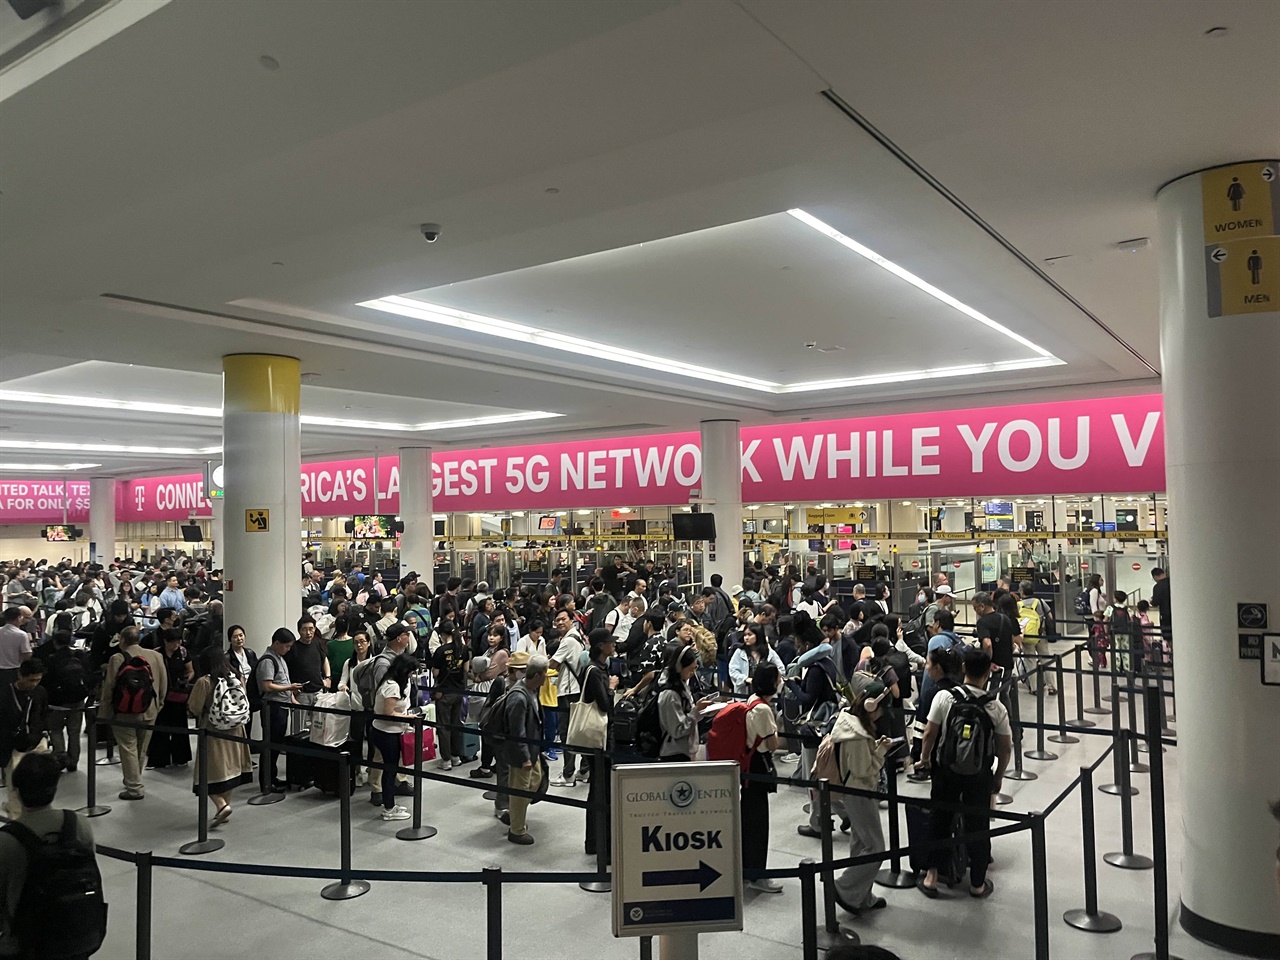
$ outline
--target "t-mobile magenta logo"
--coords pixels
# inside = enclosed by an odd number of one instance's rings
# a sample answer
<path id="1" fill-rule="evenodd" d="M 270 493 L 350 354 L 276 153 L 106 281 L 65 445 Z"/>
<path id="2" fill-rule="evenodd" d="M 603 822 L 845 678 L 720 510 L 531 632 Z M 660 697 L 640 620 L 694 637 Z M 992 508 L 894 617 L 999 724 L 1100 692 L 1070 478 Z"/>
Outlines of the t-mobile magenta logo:
<path id="1" fill-rule="evenodd" d="M 134 500 L 135 498 L 136 511 L 141 512 L 145 499 L 145 488 L 140 485 L 135 488 Z"/>

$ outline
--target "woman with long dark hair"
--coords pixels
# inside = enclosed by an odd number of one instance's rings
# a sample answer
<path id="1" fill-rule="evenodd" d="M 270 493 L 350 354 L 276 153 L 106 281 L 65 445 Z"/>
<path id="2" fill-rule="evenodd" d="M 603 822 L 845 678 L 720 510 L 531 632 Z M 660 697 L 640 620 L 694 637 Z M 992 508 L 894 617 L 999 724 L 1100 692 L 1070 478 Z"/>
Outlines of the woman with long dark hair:
<path id="1" fill-rule="evenodd" d="M 663 761 L 691 761 L 698 750 L 698 721 L 701 711 L 714 702 L 711 698 L 695 701 L 689 683 L 698 669 L 699 661 L 697 650 L 692 646 L 683 646 L 674 652 L 659 680 L 658 710 L 660 725 L 664 735 L 659 754 Z"/>
<path id="2" fill-rule="evenodd" d="M 239 704 L 248 709 L 248 695 L 239 675 L 224 651 L 219 646 L 211 646 L 202 653 L 202 676 L 193 685 L 187 703 L 187 709 L 196 719 L 198 729 L 206 729 L 208 791 L 217 808 L 210 825 L 217 826 L 225 822 L 232 813 L 231 794 L 236 786 L 252 782 L 252 759 L 247 743 L 232 738 L 247 738 L 245 725 L 241 723 L 227 726 L 226 715 Z M 193 792 L 199 793 L 199 763 L 196 764 Z"/>
<path id="3" fill-rule="evenodd" d="M 405 820 L 411 817 L 410 810 L 396 803 L 396 776 L 401 755 L 401 736 L 409 730 L 410 678 L 419 666 L 418 661 L 405 652 L 396 656 L 388 668 L 374 698 L 373 710 L 375 717 L 370 728 L 370 736 L 382 759 L 383 767 L 381 774 L 382 819 L 386 821 Z"/>

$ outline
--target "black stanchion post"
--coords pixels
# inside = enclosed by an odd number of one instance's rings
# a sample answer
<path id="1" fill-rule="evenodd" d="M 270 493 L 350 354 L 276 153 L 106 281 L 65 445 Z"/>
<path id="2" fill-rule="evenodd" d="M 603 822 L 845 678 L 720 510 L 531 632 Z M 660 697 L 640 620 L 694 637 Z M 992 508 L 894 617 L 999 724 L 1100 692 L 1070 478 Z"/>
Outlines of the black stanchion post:
<path id="1" fill-rule="evenodd" d="M 1075 672 L 1076 714 L 1075 719 L 1068 721 L 1070 725 L 1079 728 L 1091 728 L 1097 725 L 1092 721 L 1085 719 L 1084 712 L 1083 661 L 1083 647 L 1077 646 L 1075 650 Z M 1062 695 L 1062 689 L 1060 685 L 1060 695 Z"/>
<path id="2" fill-rule="evenodd" d="M 136 908 L 135 953 L 137 960 L 151 960 L 152 894 L 152 851 L 139 851 L 136 855 L 137 876 L 136 891 Z"/>
<path id="3" fill-rule="evenodd" d="M 653 952 L 652 937 L 648 936 L 643 936 L 639 938 L 640 944 L 640 960 L 653 960 Z"/>
<path id="4" fill-rule="evenodd" d="M 414 719 L 414 786 L 412 826 L 400 829 L 396 834 L 396 839 L 408 841 L 428 839 L 436 836 L 438 831 L 435 827 L 422 825 L 422 790 L 423 786 L 422 769 L 423 765 L 422 761 L 424 730 L 424 718 L 419 714 Z M 383 761 L 388 762 L 384 756 Z"/>
<path id="5" fill-rule="evenodd" d="M 210 839 L 208 835 L 209 822 L 208 809 L 209 804 L 208 779 L 208 734 L 206 729 L 202 727 L 197 730 L 198 808 L 198 840 L 182 845 L 178 851 L 184 855 L 200 855 L 222 849 L 225 845 L 225 841 L 218 839 Z"/>
<path id="6" fill-rule="evenodd" d="M 1138 750 L 1141 738 L 1138 734 L 1137 707 L 1137 696 L 1130 695 L 1128 704 L 1129 742 L 1128 764 L 1131 773 L 1141 774 L 1149 772 L 1148 766 L 1140 761 Z M 1126 676 L 1127 684 L 1131 690 L 1136 690 L 1134 673 L 1130 672 Z"/>
<path id="7" fill-rule="evenodd" d="M 1045 723 L 1044 700 L 1045 681 L 1044 670 L 1045 663 L 1042 662 L 1038 664 L 1036 672 L 1039 676 L 1036 692 L 1036 721 L 1037 725 L 1036 738 L 1036 750 L 1026 751 L 1024 755 L 1026 758 L 1040 761 L 1050 761 L 1058 759 L 1058 755 L 1045 749 Z M 1016 697 L 1017 693 L 1015 686 L 1014 694 Z"/>
<path id="8" fill-rule="evenodd" d="M 1005 688 L 1007 699 L 1007 705 L 1016 742 L 1013 753 L 1014 769 L 1006 772 L 1006 779 L 1018 781 L 1032 781 L 1038 779 L 1038 775 L 1023 769 L 1023 752 L 1021 748 L 1023 733 L 1023 729 L 1020 719 L 1020 696 L 1016 683 L 1008 683 Z"/>
<path id="9" fill-rule="evenodd" d="M 488 866 L 483 869 L 483 883 L 486 888 L 487 909 L 486 914 L 487 933 L 486 938 L 486 960 L 501 960 L 503 952 L 502 913 L 502 871 L 500 866 Z"/>
<path id="10" fill-rule="evenodd" d="M 1031 825 L 1033 872 L 1033 901 L 1035 952 L 1035 960 L 1049 960 L 1050 955 L 1047 876 L 1047 858 L 1045 836 L 1045 817 L 1037 811 L 1033 811 Z"/>
<path id="11" fill-rule="evenodd" d="M 340 879 L 322 888 L 321 895 L 325 900 L 347 900 L 357 898 L 370 890 L 370 884 L 366 881 L 352 878 L 351 850 L 350 765 L 351 760 L 349 751 L 343 750 L 337 756 L 340 809 Z M 394 762 L 390 758 L 383 757 L 383 763 Z"/>
<path id="12" fill-rule="evenodd" d="M 1096 644 L 1090 627 L 1090 635 L 1087 645 L 1090 652 L 1090 666 L 1092 678 L 1092 706 L 1084 708 L 1085 713 L 1100 715 L 1104 715 L 1111 711 L 1101 705 L 1100 686 L 1100 672 L 1097 667 L 1095 654 Z"/>
<path id="13" fill-rule="evenodd" d="M 816 894 L 816 884 L 817 864 L 810 858 L 805 858 L 800 865 L 800 879 L 802 902 L 802 960 L 818 960 L 818 928 Z"/>
<path id="14" fill-rule="evenodd" d="M 815 933 L 819 941 L 819 949 L 825 952 L 841 944 L 855 944 L 861 942 L 855 933 L 842 928 L 837 918 L 834 885 L 834 873 L 827 865 L 834 861 L 834 845 L 831 795 L 828 780 L 822 778 L 819 782 L 819 809 L 822 822 L 821 833 L 823 909 L 824 913 L 822 928 Z"/>
<path id="15" fill-rule="evenodd" d="M 1113 678 L 1113 695 L 1111 699 L 1113 781 L 1098 788 L 1101 792 L 1111 795 L 1136 795 L 1138 791 L 1131 784 L 1129 780 L 1124 731 L 1121 720 L 1120 701 L 1114 689 L 1116 685 Z"/>
<path id="16" fill-rule="evenodd" d="M 1130 786 L 1129 765 L 1123 755 L 1125 749 L 1122 741 L 1120 748 L 1122 759 L 1118 769 L 1120 774 L 1119 793 L 1121 808 L 1122 851 L 1104 854 L 1104 861 L 1111 865 L 1124 869 L 1143 870 L 1152 868 L 1154 862 L 1146 856 L 1135 854 L 1134 850 L 1132 796 L 1138 792 Z"/>
<path id="17" fill-rule="evenodd" d="M 261 710 L 260 722 L 261 728 L 261 750 L 259 759 L 260 793 L 248 799 L 247 805 L 266 805 L 285 800 L 284 793 L 275 792 L 272 788 L 271 753 L 271 742 L 270 704 L 264 701 Z"/>
<path id="18" fill-rule="evenodd" d="M 110 812 L 110 807 L 97 804 L 96 789 L 97 707 L 96 705 L 86 710 L 87 726 L 87 748 L 88 762 L 86 766 L 86 805 L 75 812 L 90 818 L 101 816 Z"/>
<path id="19" fill-rule="evenodd" d="M 896 762 L 887 779 L 887 786 L 889 846 L 893 852 L 889 868 L 879 871 L 874 879 L 876 883 L 883 886 L 900 889 L 916 886 L 916 878 L 914 872 L 901 870 L 901 858 L 898 852 L 900 843 L 899 804 L 896 783 Z"/>
<path id="20" fill-rule="evenodd" d="M 1078 743 L 1079 739 L 1067 733 L 1067 725 L 1065 699 L 1065 688 L 1063 682 L 1063 655 L 1059 654 L 1055 659 L 1054 665 L 1055 669 L 1056 688 L 1058 692 L 1057 703 L 1057 709 L 1058 717 L 1056 734 L 1047 738 L 1052 742 L 1063 744 Z"/>
<path id="21" fill-rule="evenodd" d="M 605 799 L 609 792 L 607 756 L 602 752 L 598 752 L 592 755 L 592 777 L 591 784 L 595 792 L 596 806 L 594 818 L 597 874 L 600 879 L 579 883 L 580 888 L 587 892 L 600 893 L 611 893 L 612 887 L 609 870 L 610 814 L 609 806 Z"/>
<path id="22" fill-rule="evenodd" d="M 116 765 L 120 763 L 120 760 L 114 756 L 114 737 L 108 740 L 105 755 L 100 759 L 91 754 L 89 759 L 91 764 L 98 765 Z M 95 708 L 95 724 L 97 721 L 97 711 Z"/>
<path id="23" fill-rule="evenodd" d="M 1151 768 L 1151 808 L 1153 851 L 1155 863 L 1154 878 L 1154 896 L 1155 952 L 1136 954 L 1131 960 L 1180 960 L 1169 953 L 1168 872 L 1167 857 L 1163 759 L 1160 740 L 1164 712 L 1162 687 L 1148 684 L 1144 689 L 1144 710 Z"/>
<path id="24" fill-rule="evenodd" d="M 1122 923 L 1115 915 L 1099 911 L 1097 899 L 1096 833 L 1092 792 L 1092 771 L 1090 767 L 1080 767 L 1080 793 L 1084 866 L 1085 908 L 1066 911 L 1062 917 L 1068 925 L 1086 932 L 1105 933 L 1115 932 L 1122 928 Z"/>

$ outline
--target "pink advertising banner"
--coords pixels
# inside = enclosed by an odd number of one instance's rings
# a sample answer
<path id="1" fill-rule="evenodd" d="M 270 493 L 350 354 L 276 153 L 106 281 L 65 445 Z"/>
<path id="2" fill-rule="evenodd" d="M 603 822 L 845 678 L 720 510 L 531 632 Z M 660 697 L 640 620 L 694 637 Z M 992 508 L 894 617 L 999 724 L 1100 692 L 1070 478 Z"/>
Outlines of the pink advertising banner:
<path id="1" fill-rule="evenodd" d="M 1165 487 L 1161 396 L 1149 395 L 910 414 L 743 428 L 741 439 L 741 470 L 745 502 L 766 502 L 1163 491 Z M 436 512 L 683 504 L 700 484 L 702 464 L 698 433 L 685 433 L 434 453 L 432 465 L 433 506 Z M 399 459 L 385 456 L 378 461 L 376 499 L 373 458 L 303 464 L 301 479 L 304 516 L 338 516 L 399 511 Z M 199 475 L 122 480 L 117 486 L 118 521 L 179 519 L 210 514 Z M 38 505 L 53 498 L 30 492 L 0 495 L 0 522 L 55 521 L 61 514 Z M 25 481 L 25 488 L 49 487 L 50 482 Z"/>
<path id="2" fill-rule="evenodd" d="M 35 523 L 58 524 L 64 522 L 64 498 L 70 496 L 65 505 L 67 523 L 87 522 L 89 514 L 89 495 L 90 485 L 88 481 L 38 480 L 0 480 L 0 523 Z"/>

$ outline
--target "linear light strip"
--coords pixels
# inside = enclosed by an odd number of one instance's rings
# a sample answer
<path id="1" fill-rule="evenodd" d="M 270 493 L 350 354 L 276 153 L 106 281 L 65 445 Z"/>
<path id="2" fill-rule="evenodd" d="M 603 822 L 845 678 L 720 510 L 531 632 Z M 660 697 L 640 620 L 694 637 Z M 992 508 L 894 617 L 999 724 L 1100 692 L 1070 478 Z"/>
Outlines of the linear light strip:
<path id="1" fill-rule="evenodd" d="M 356 305 L 490 336 L 543 346 L 553 349 L 708 381 L 731 384 L 765 392 L 777 392 L 778 383 L 634 351 L 573 336 L 458 310 L 402 296 L 386 296 Z"/>
<path id="2" fill-rule="evenodd" d="M 221 452 L 221 446 L 193 448 L 70 442 L 0 440 L 0 449 L 64 451 L 78 451 L 98 453 L 113 453 L 188 456 L 208 454 Z"/>
<path id="3" fill-rule="evenodd" d="M 13 471 L 44 471 L 48 472 L 71 471 L 94 468 L 102 466 L 98 463 L 77 463 L 55 464 L 0 462 L 0 471 L 6 470 Z"/>
<path id="4" fill-rule="evenodd" d="M 405 432 L 429 432 L 472 427 L 496 425 L 562 417 L 564 414 L 542 411 L 522 411 L 517 413 L 417 423 L 402 423 L 336 418 L 302 414 L 299 421 L 304 425 L 345 427 Z M 219 419 L 223 416 L 221 408 L 193 406 L 152 402 L 0 390 L 0 401 L 111 409 Z"/>
<path id="5" fill-rule="evenodd" d="M 780 392 L 786 394 L 800 393 L 819 390 L 880 385 L 919 380 L 969 376 L 984 373 L 995 373 L 1039 368 L 1065 364 L 1061 359 L 1049 357 L 941 367 L 848 378 L 803 382 L 784 386 Z"/>
<path id="6" fill-rule="evenodd" d="M 789 215 L 916 287 L 927 294 L 982 324 L 1014 340 L 1045 358 L 1052 358 L 1053 354 L 1036 344 L 930 284 L 926 281 L 860 243 L 846 236 L 836 229 L 801 209 L 789 209 Z"/>

